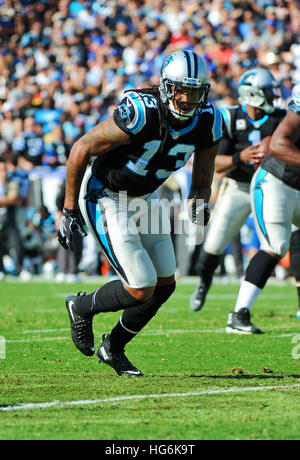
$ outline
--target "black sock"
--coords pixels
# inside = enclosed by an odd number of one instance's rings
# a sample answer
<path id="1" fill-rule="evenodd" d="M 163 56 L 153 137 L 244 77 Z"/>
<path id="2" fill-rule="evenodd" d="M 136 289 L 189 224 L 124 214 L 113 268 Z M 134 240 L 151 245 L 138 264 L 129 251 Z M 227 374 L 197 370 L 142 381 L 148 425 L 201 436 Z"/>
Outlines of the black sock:
<path id="1" fill-rule="evenodd" d="M 214 273 L 220 262 L 221 256 L 219 255 L 215 255 L 208 253 L 203 250 L 202 251 L 200 255 L 199 266 L 199 275 L 201 279 L 205 282 L 211 282 L 212 276 L 213 278 Z"/>
<path id="2" fill-rule="evenodd" d="M 93 293 L 85 296 L 79 297 L 79 300 L 76 304 L 76 312 L 81 316 L 85 317 L 91 315 L 95 315 L 102 312 L 115 312 L 124 309 L 133 307 L 141 304 L 141 302 L 136 299 L 125 290 L 121 281 L 117 279 L 116 281 L 112 281 L 103 286 Z"/>
<path id="3" fill-rule="evenodd" d="M 120 319 L 118 322 L 112 330 L 110 334 L 110 348 L 113 353 L 117 353 L 123 350 L 124 350 L 126 344 L 130 342 L 137 334 L 136 333 L 130 332 L 122 326 L 121 321 Z"/>
<path id="4" fill-rule="evenodd" d="M 245 280 L 261 289 L 263 289 L 265 285 L 272 273 L 275 267 L 278 263 L 278 259 L 265 252 L 260 250 L 251 260 L 246 271 Z"/>
<path id="5" fill-rule="evenodd" d="M 136 307 L 131 308 L 124 311 L 121 318 L 111 332 L 110 337 L 111 350 L 115 353 L 124 349 L 126 344 L 130 342 L 149 322 L 155 315 L 160 308 L 168 299 L 171 296 L 175 289 L 176 283 L 164 286 L 157 286 L 152 297 L 142 304 Z"/>

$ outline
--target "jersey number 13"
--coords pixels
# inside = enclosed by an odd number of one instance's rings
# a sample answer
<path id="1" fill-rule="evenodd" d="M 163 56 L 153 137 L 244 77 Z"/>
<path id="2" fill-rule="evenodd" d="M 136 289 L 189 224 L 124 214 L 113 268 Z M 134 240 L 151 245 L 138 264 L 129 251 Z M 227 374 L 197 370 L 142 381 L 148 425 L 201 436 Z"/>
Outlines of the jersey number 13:
<path id="1" fill-rule="evenodd" d="M 162 169 L 157 169 L 155 172 L 155 176 L 159 179 L 166 179 L 173 172 L 179 169 L 184 166 L 195 150 L 195 146 L 187 144 L 181 144 L 179 143 L 172 147 L 167 154 L 168 157 L 174 157 L 174 166 L 172 170 Z M 148 166 L 149 162 L 157 153 L 161 144 L 162 140 L 153 140 L 145 143 L 143 147 L 145 151 L 138 160 L 134 163 L 130 160 L 126 165 L 130 170 L 136 174 L 143 176 L 146 176 L 149 171 Z"/>

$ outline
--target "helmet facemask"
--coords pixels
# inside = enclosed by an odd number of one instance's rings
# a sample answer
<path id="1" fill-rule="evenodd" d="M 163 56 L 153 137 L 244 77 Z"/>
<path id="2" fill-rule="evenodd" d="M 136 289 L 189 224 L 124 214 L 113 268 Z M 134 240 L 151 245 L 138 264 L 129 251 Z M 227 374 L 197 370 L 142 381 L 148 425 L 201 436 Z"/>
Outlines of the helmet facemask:
<path id="1" fill-rule="evenodd" d="M 187 120 L 193 117 L 198 109 L 207 103 L 208 94 L 210 86 L 208 69 L 205 62 L 200 56 L 193 52 L 184 50 L 176 52 L 166 58 L 162 67 L 161 71 L 160 88 L 159 86 L 161 100 L 174 117 L 180 120 Z"/>
<path id="2" fill-rule="evenodd" d="M 186 120 L 194 116 L 196 110 L 206 104 L 210 84 L 202 85 L 186 85 L 179 83 L 168 81 L 164 81 L 162 84 L 161 91 L 164 95 L 163 101 L 176 119 Z"/>
<path id="3" fill-rule="evenodd" d="M 240 102 L 254 107 L 259 108 L 263 111 L 269 114 L 274 112 L 276 108 L 280 106 L 281 100 L 281 93 L 279 88 L 275 87 L 259 88 L 245 85 L 244 87 L 240 87 L 239 91 L 240 95 Z"/>

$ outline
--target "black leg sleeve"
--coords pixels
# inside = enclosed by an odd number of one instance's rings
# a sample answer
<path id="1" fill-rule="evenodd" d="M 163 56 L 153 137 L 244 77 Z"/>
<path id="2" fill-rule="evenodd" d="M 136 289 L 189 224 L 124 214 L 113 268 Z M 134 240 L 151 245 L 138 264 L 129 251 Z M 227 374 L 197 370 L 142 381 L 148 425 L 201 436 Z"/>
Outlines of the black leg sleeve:
<path id="1" fill-rule="evenodd" d="M 112 350 L 116 352 L 120 350 L 124 349 L 125 345 L 131 341 L 135 336 L 139 332 L 146 326 L 155 315 L 162 305 L 165 303 L 175 290 L 176 284 L 164 286 L 157 286 L 152 297 L 140 306 L 133 307 L 124 311 L 120 320 L 113 329 L 110 335 Z"/>
<path id="2" fill-rule="evenodd" d="M 83 317 L 105 312 L 114 312 L 125 309 L 134 307 L 141 304 L 141 301 L 139 301 L 129 294 L 129 292 L 125 290 L 121 281 L 117 279 L 116 281 L 112 281 L 103 286 L 93 293 L 85 296 L 80 297 L 80 301 L 76 305 L 76 312 Z"/>

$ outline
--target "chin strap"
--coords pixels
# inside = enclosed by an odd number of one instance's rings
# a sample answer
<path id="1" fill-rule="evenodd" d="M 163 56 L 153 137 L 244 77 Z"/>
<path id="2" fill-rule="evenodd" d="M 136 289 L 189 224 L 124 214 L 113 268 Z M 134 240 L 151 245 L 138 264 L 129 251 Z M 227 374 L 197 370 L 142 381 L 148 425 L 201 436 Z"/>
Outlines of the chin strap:
<path id="1" fill-rule="evenodd" d="M 171 100 L 168 105 L 169 105 L 169 109 L 174 117 L 180 120 L 186 120 L 193 117 L 195 113 L 196 109 L 196 108 L 189 112 L 184 115 L 179 113 L 175 108 L 173 103 Z"/>

